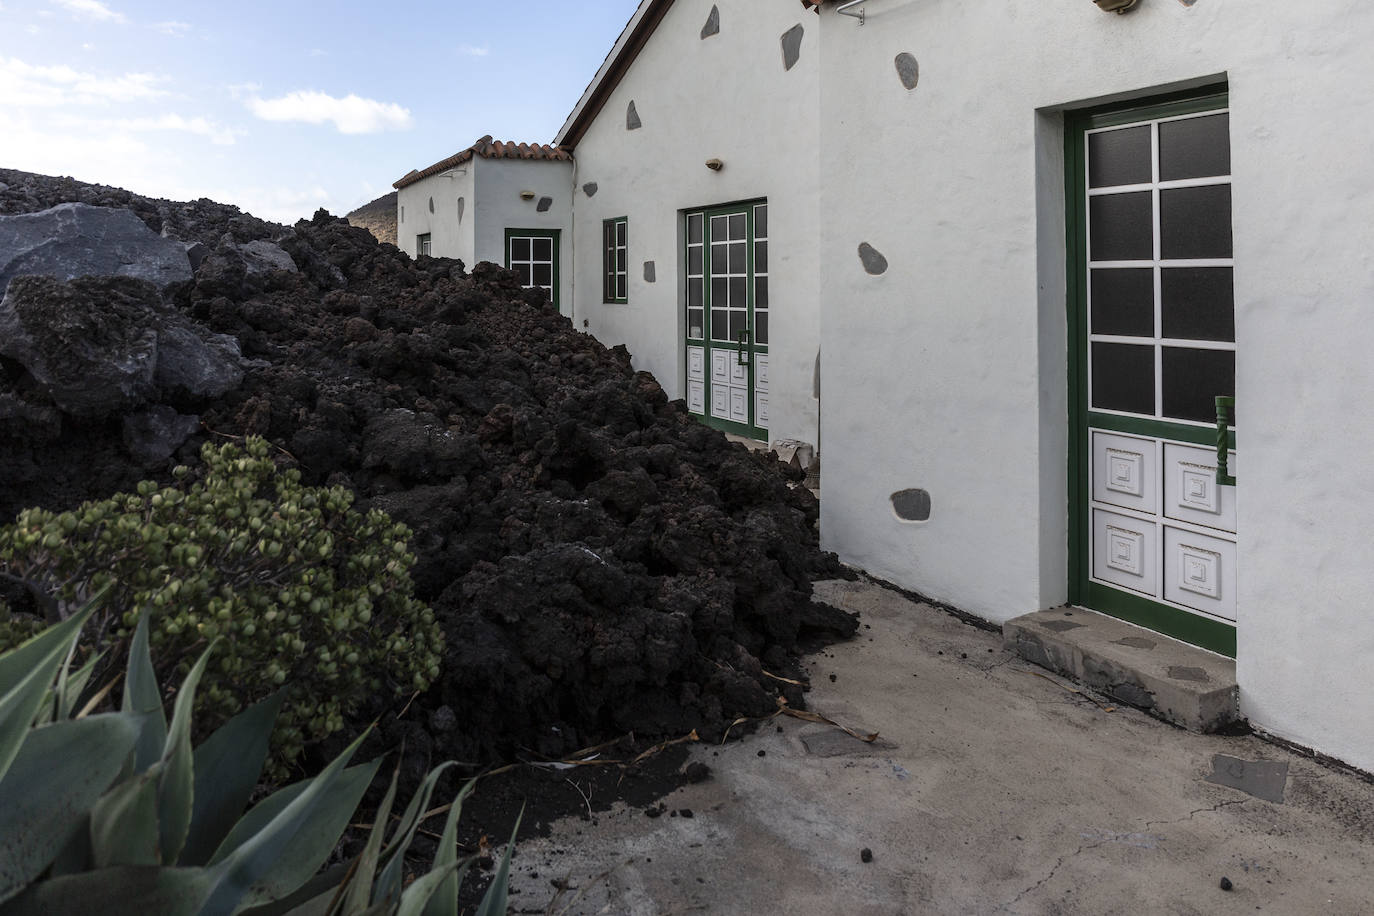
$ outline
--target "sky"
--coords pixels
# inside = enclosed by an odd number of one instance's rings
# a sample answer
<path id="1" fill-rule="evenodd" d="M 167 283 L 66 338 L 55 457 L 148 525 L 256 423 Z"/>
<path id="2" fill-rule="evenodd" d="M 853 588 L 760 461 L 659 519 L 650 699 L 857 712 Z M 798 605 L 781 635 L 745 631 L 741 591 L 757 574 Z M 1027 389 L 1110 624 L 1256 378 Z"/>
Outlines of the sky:
<path id="1" fill-rule="evenodd" d="M 551 142 L 637 6 L 637 0 L 450 0 L 446 2 L 359 2 L 151 0 L 0 0 L 0 166 L 118 186 L 148 196 L 182 200 L 208 197 L 288 225 L 323 206 L 338 216 L 389 191 L 396 179 L 466 148 L 484 134 L 515 142 Z"/>

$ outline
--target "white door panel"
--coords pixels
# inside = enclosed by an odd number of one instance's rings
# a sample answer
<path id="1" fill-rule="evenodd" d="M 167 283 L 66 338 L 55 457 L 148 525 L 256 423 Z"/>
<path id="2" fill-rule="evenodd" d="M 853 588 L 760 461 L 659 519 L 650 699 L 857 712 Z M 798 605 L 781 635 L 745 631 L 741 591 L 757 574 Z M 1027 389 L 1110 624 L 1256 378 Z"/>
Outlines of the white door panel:
<path id="1" fill-rule="evenodd" d="M 1092 515 L 1093 558 L 1093 577 L 1153 597 L 1159 597 L 1159 587 L 1157 567 L 1158 543 L 1158 527 L 1155 522 L 1095 509 Z"/>
<path id="2" fill-rule="evenodd" d="M 1164 596 L 1167 600 L 1232 621 L 1236 621 L 1236 546 L 1233 542 L 1167 526 L 1164 531 Z"/>
<path id="3" fill-rule="evenodd" d="M 1094 500 L 1154 514 L 1158 512 L 1159 487 L 1156 457 L 1157 447 L 1155 440 L 1094 431 L 1092 435 L 1092 494 Z"/>
<path id="4" fill-rule="evenodd" d="M 1216 484 L 1215 478 L 1217 469 L 1216 450 L 1168 443 L 1164 447 L 1164 514 L 1171 518 L 1232 532 L 1236 530 L 1235 487 Z M 1228 458 L 1229 472 L 1235 477 L 1236 453 L 1231 451 Z"/>

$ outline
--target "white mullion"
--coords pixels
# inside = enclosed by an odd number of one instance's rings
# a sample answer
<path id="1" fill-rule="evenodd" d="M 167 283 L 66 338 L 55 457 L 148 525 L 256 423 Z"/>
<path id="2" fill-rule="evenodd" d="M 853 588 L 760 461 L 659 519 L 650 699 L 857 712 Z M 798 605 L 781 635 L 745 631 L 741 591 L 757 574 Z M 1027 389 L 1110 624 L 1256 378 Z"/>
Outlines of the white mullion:
<path id="1" fill-rule="evenodd" d="M 1161 239 L 1159 173 L 1159 138 L 1158 121 L 1150 123 L 1151 161 L 1151 174 L 1152 230 L 1154 334 L 1154 384 L 1155 388 L 1154 417 L 1163 417 L 1162 390 L 1162 347 L 1160 342 L 1162 333 L 1161 294 L 1162 279 L 1160 263 L 1162 254 Z"/>
<path id="2" fill-rule="evenodd" d="M 1190 349 L 1225 351 L 1235 351 L 1236 346 L 1235 342 L 1195 339 L 1161 338 L 1161 345 L 1166 347 Z"/>
<path id="3" fill-rule="evenodd" d="M 1084 166 L 1081 179 L 1085 195 L 1083 214 L 1084 235 L 1083 240 L 1085 261 L 1088 265 L 1085 276 L 1078 279 L 1086 285 L 1085 301 L 1087 306 L 1084 316 L 1085 330 L 1091 332 L 1092 311 L 1091 258 L 1092 254 L 1091 235 L 1091 208 L 1088 204 L 1087 197 L 1091 192 L 1089 176 L 1091 170 L 1089 132 L 1085 131 L 1082 138 L 1082 161 Z M 1086 349 L 1084 385 L 1087 391 L 1087 410 L 1092 411 L 1094 402 L 1093 371 L 1094 349 L 1089 342 Z M 1086 466 L 1089 470 L 1090 478 L 1093 471 L 1092 461 L 1091 436 L 1085 436 L 1088 446 L 1088 454 Z M 1092 519 L 1090 510 L 1088 522 L 1090 532 Z M 1091 548 L 1088 568 L 1091 570 Z M 1092 542 L 1091 535 L 1089 541 L 1090 546 Z"/>
<path id="4" fill-rule="evenodd" d="M 1181 179 L 1176 179 L 1159 182 L 1159 187 L 1165 190 L 1183 188 L 1190 188 L 1228 185 L 1232 183 L 1230 175 L 1224 176 L 1210 176 Z"/>
<path id="5" fill-rule="evenodd" d="M 1150 191 L 1155 185 L 1149 182 L 1129 185 L 1115 185 L 1098 188 L 1087 188 L 1087 194 L 1090 197 L 1115 195 L 1135 192 Z"/>

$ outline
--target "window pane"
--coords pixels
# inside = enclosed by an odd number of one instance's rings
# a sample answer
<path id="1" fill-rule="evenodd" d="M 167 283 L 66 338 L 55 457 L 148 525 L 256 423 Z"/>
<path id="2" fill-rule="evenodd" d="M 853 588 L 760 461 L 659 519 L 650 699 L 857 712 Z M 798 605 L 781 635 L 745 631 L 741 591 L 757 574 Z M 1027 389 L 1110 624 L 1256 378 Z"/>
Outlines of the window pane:
<path id="1" fill-rule="evenodd" d="M 687 303 L 689 307 L 698 307 L 702 306 L 703 288 L 703 281 L 699 278 L 695 279 L 689 279 L 687 283 Z"/>
<path id="2" fill-rule="evenodd" d="M 711 309 L 711 331 L 712 339 L 717 340 L 729 340 L 729 321 L 728 317 L 729 313 L 728 309 Z"/>
<path id="3" fill-rule="evenodd" d="M 710 222 L 710 235 L 712 242 L 725 242 L 728 238 L 728 218 L 724 216 L 713 216 Z"/>
<path id="4" fill-rule="evenodd" d="M 1161 312 L 1162 336 L 1172 338 L 1235 341 L 1233 276 L 1231 267 L 1211 268 L 1169 268 L 1162 271 L 1162 291 Z"/>
<path id="5" fill-rule="evenodd" d="M 746 277 L 729 277 L 729 294 L 730 298 L 729 303 L 732 307 L 739 308 L 744 308 L 747 304 L 747 281 Z M 723 303 L 714 303 L 718 305 Z"/>
<path id="6" fill-rule="evenodd" d="M 626 245 L 627 235 L 627 222 L 623 220 L 615 222 L 616 238 L 617 244 L 621 246 Z"/>
<path id="7" fill-rule="evenodd" d="M 703 218 L 701 214 L 688 215 L 687 224 L 687 234 L 689 243 L 700 243 L 703 239 Z"/>
<path id="8" fill-rule="evenodd" d="M 703 326 L 704 314 L 701 309 L 689 309 L 688 314 L 688 336 L 693 339 L 701 339 L 703 335 Z"/>
<path id="9" fill-rule="evenodd" d="M 746 251 L 746 244 L 742 242 L 732 243 L 729 247 L 729 271 L 733 274 L 745 274 L 747 270 Z"/>
<path id="10" fill-rule="evenodd" d="M 728 279 L 721 277 L 713 277 L 711 283 L 711 305 L 723 308 L 729 305 L 728 292 Z"/>
<path id="11" fill-rule="evenodd" d="M 742 334 L 747 328 L 747 317 L 745 313 L 740 311 L 732 311 L 730 314 L 730 338 L 735 341 L 739 341 Z"/>
<path id="12" fill-rule="evenodd" d="M 757 344 L 768 344 L 768 316 L 767 312 L 756 313 L 755 320 L 755 331 Z"/>
<path id="13" fill-rule="evenodd" d="M 1090 331 L 1095 334 L 1154 337 L 1154 311 L 1153 268 L 1132 268 L 1127 269 L 1094 269 L 1090 271 L 1091 320 Z"/>
<path id="14" fill-rule="evenodd" d="M 755 235 L 759 238 L 766 238 L 768 235 L 768 209 L 767 205 L 760 205 L 755 208 Z"/>
<path id="15" fill-rule="evenodd" d="M 1222 113 L 1208 116 L 1165 122 L 1159 125 L 1160 180 L 1169 180 L 1229 175 L 1231 170 L 1229 136 L 1229 114 Z"/>
<path id="16" fill-rule="evenodd" d="M 514 265 L 514 270 L 522 287 L 528 287 L 532 285 L 531 278 L 531 268 L 528 263 Z"/>
<path id="17" fill-rule="evenodd" d="M 727 245 L 723 243 L 712 245 L 710 255 L 711 261 L 710 268 L 713 274 L 717 274 L 724 273 L 728 271 Z"/>
<path id="18" fill-rule="evenodd" d="M 746 236 L 746 218 L 744 213 L 734 214 L 729 216 L 729 237 L 732 239 L 744 239 Z"/>
<path id="19" fill-rule="evenodd" d="M 1091 347 L 1092 365 L 1091 369 L 1092 407 L 1150 415 L 1154 414 L 1154 347 L 1111 343 L 1092 343 Z"/>
<path id="20" fill-rule="evenodd" d="M 755 248 L 755 271 L 759 273 L 766 273 L 768 270 L 768 245 L 766 241 L 761 241 L 756 243 Z"/>
<path id="21" fill-rule="evenodd" d="M 622 248 L 617 250 L 616 257 L 616 263 L 615 270 L 619 273 L 626 273 L 628 269 L 628 262 L 627 250 Z"/>
<path id="22" fill-rule="evenodd" d="M 532 240 L 533 242 L 533 257 L 535 260 L 552 261 L 552 240 L 548 238 L 536 238 Z"/>
<path id="23" fill-rule="evenodd" d="M 1165 259 L 1200 258 L 1228 258 L 1232 256 L 1231 189 L 1229 185 L 1208 186 L 1162 190 L 1160 196 L 1161 253 Z"/>
<path id="24" fill-rule="evenodd" d="M 622 300 L 627 300 L 627 278 L 625 274 L 620 274 L 617 278 L 616 287 L 617 291 L 616 298 Z"/>
<path id="25" fill-rule="evenodd" d="M 1090 198 L 1090 259 L 1095 260 L 1145 260 L 1153 258 L 1153 223 L 1151 191 L 1094 196 Z"/>
<path id="26" fill-rule="evenodd" d="M 694 275 L 700 275 L 702 272 L 703 260 L 701 247 L 697 246 L 688 248 L 688 273 Z"/>
<path id="27" fill-rule="evenodd" d="M 533 283 L 538 286 L 545 287 L 552 287 L 552 267 L 548 264 L 535 264 L 533 267 Z"/>
<path id="28" fill-rule="evenodd" d="M 1235 354 L 1231 351 L 1202 350 L 1166 347 L 1161 354 L 1163 414 L 1169 417 L 1214 423 L 1216 415 L 1214 397 L 1220 395 L 1234 395 L 1234 376 Z"/>
<path id="29" fill-rule="evenodd" d="M 1141 125 L 1133 127 L 1090 134 L 1088 142 L 1089 172 L 1089 186 L 1094 188 L 1147 183 L 1152 181 L 1150 125 Z"/>
<path id="30" fill-rule="evenodd" d="M 530 240 L 527 238 L 516 237 L 511 239 L 511 260 L 529 260 L 530 254 Z"/>
<path id="31" fill-rule="evenodd" d="M 768 306 L 768 277 L 756 277 L 755 284 L 755 307 L 758 309 L 766 309 Z"/>

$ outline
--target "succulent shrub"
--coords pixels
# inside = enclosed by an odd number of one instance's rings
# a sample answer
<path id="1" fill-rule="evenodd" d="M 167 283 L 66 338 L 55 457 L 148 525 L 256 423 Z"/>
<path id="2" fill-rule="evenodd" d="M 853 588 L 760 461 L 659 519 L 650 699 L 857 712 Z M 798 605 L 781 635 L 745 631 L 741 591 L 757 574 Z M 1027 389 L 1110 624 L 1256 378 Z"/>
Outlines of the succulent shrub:
<path id="1" fill-rule="evenodd" d="M 150 634 L 161 686 L 168 688 L 212 639 L 224 641 L 198 692 L 198 714 L 210 726 L 284 686 L 287 696 L 273 736 L 275 776 L 305 745 L 342 729 L 345 717 L 372 694 L 424 691 L 438 674 L 444 637 L 431 609 L 413 597 L 408 529 L 379 510 L 356 512 L 348 489 L 304 487 L 297 470 L 276 468 L 264 440 L 250 436 L 243 445 L 204 446 L 199 474 L 184 466 L 174 469 L 175 487 L 143 481 L 136 490 L 61 513 L 29 508 L 0 532 L 0 571 L 51 597 L 50 616 L 62 619 L 81 598 L 109 585 L 110 607 L 131 609 L 99 617 L 90 639 L 94 649 L 114 645 L 113 663 L 121 659 L 140 609 L 151 615 Z"/>
<path id="2" fill-rule="evenodd" d="M 148 617 L 141 618 L 132 639 L 119 711 L 69 716 L 88 687 L 89 665 L 75 672 L 70 669 L 78 634 L 97 606 L 95 599 L 64 621 L 0 656 L 0 870 L 0 915 L 9 916 L 99 912 L 108 916 L 232 916 L 239 913 L 284 916 L 456 916 L 458 883 L 471 860 L 458 861 L 454 829 L 471 781 L 453 801 L 432 867 L 403 888 L 405 855 L 422 819 L 443 766 L 430 773 L 383 845 L 397 782 L 394 778 L 362 855 L 319 874 L 381 762 L 348 767 L 361 737 L 315 777 L 278 790 L 244 812 L 267 758 L 269 734 L 283 697 L 280 692 L 234 716 L 193 750 L 191 743 L 193 702 L 211 657 L 225 640 L 213 640 L 180 683 L 171 721 L 166 720 L 149 652 Z M 504 916 L 511 849 L 509 845 L 478 916 Z"/>

